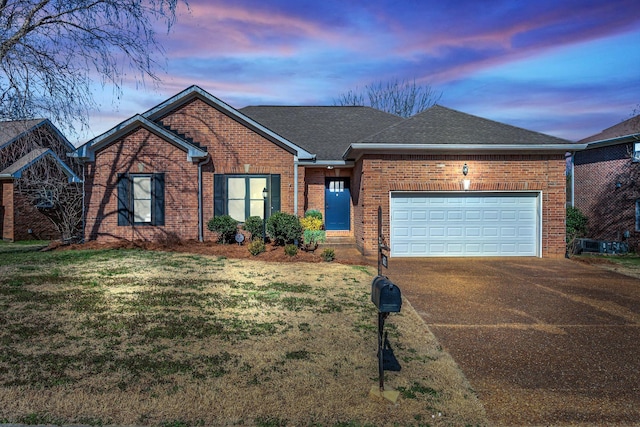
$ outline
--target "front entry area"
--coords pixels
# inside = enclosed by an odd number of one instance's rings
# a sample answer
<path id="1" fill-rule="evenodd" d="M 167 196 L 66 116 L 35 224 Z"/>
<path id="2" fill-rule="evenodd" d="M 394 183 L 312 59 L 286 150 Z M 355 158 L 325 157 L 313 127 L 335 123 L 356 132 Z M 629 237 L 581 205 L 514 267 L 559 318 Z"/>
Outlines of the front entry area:
<path id="1" fill-rule="evenodd" d="M 417 193 L 391 192 L 391 255 L 398 257 L 437 257 L 484 256 L 539 256 L 540 220 L 539 193 Z"/>
<path id="2" fill-rule="evenodd" d="M 325 179 L 325 229 L 329 231 L 346 231 L 350 230 L 350 208 L 351 200 L 349 184 L 349 178 L 330 177 Z"/>

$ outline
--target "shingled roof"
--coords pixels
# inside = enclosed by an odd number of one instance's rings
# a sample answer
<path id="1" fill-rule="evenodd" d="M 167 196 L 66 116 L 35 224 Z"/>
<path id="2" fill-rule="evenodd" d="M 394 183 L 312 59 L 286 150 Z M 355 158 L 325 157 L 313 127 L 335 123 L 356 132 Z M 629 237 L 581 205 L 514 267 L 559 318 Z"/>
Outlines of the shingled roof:
<path id="1" fill-rule="evenodd" d="M 316 155 L 317 161 L 328 160 L 340 160 L 350 144 L 390 126 L 405 121 L 401 117 L 369 107 L 359 106 L 249 106 L 238 110 L 284 138 L 297 144 Z"/>
<path id="2" fill-rule="evenodd" d="M 45 122 L 45 119 L 34 119 L 32 120 L 10 121 L 0 121 L 0 147 L 1 147 L 11 142 L 23 134 L 31 130 L 35 127 Z"/>
<path id="3" fill-rule="evenodd" d="M 627 137 L 631 137 L 640 135 L 640 115 L 638 115 L 608 128 L 597 134 L 588 137 L 580 141 L 580 143 L 603 142 Z"/>
<path id="4" fill-rule="evenodd" d="M 543 145 L 566 144 L 570 141 L 559 138 L 513 126 L 450 109 L 439 105 L 436 105 L 426 110 L 388 128 L 357 141 L 361 143 L 434 144 L 477 145 Z"/>

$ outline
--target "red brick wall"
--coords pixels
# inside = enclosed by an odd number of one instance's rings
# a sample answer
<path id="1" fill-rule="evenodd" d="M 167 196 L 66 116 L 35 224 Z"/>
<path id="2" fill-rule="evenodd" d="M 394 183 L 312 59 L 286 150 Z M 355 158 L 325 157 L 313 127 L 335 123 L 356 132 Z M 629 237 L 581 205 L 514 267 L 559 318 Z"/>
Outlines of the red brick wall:
<path id="1" fill-rule="evenodd" d="M 469 169 L 467 177 L 471 182 L 470 191 L 542 191 L 542 256 L 563 256 L 565 252 L 565 168 L 564 155 L 493 155 L 489 156 L 421 155 L 396 155 L 378 156 L 368 155 L 359 160 L 355 168 L 352 192 L 357 203 L 355 207 L 355 224 L 356 244 L 365 255 L 375 254 L 377 250 L 377 208 L 381 205 L 383 214 L 383 233 L 389 243 L 389 217 L 390 191 L 463 191 L 462 167 L 467 162 Z"/>
<path id="2" fill-rule="evenodd" d="M 14 215 L 14 207 L 13 198 L 14 192 L 13 185 L 13 181 L 9 180 L 0 181 L 0 220 L 2 223 L 0 224 L 1 238 L 5 240 L 13 241 L 14 237 L 13 219 Z"/>
<path id="3" fill-rule="evenodd" d="M 0 183 L 0 226 L 0 238 L 5 240 L 14 241 L 39 239 L 37 240 L 48 240 L 59 239 L 62 237 L 51 221 L 44 215 L 25 198 L 16 192 L 12 180 L 5 180 Z"/>
<path id="4" fill-rule="evenodd" d="M 588 217 L 588 237 L 596 239 L 615 241 L 625 241 L 624 232 L 628 230 L 630 237 L 628 241 L 631 248 L 637 250 L 640 242 L 640 232 L 635 231 L 635 204 L 640 195 L 640 189 L 637 184 L 640 180 L 640 163 L 634 163 L 631 159 L 632 144 L 621 144 L 612 146 L 588 150 L 576 153 L 574 161 L 574 205 Z"/>
<path id="5" fill-rule="evenodd" d="M 16 193 L 14 196 L 14 203 L 16 215 L 14 217 L 14 240 L 18 241 L 23 240 L 59 240 L 62 236 L 47 216 L 41 213 L 27 198 Z"/>
<path id="6" fill-rule="evenodd" d="M 187 161 L 187 153 L 144 129 L 140 129 L 115 142 L 96 154 L 96 161 L 87 168 L 87 219 L 85 230 L 87 239 L 159 240 L 168 238 L 187 239 L 198 239 L 198 163 Z M 213 217 L 213 174 L 241 173 L 258 174 L 281 174 L 281 210 L 287 212 L 293 212 L 293 155 L 200 100 L 194 100 L 162 118 L 162 123 L 187 136 L 208 149 L 211 159 L 203 168 L 203 228 L 205 241 L 213 237 L 206 227 L 208 220 Z M 117 226 L 117 197 L 116 185 L 117 173 L 165 173 L 165 226 Z"/>

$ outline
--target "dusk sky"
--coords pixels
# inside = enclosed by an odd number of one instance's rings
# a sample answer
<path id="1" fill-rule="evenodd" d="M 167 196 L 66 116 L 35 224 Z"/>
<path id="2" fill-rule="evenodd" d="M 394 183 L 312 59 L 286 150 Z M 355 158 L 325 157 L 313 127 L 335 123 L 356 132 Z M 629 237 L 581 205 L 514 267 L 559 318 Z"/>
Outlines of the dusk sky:
<path id="1" fill-rule="evenodd" d="M 438 104 L 461 111 L 571 140 L 584 138 L 631 117 L 640 102 L 640 0 L 436 1 L 405 0 L 383 1 L 329 0 L 315 1 L 293 0 L 189 0 L 190 10 L 181 7 L 177 23 L 169 34 L 160 37 L 167 54 L 166 71 L 159 72 L 162 82 L 159 88 L 126 86 L 122 98 L 114 104 L 109 88 L 104 89 L 105 97 L 97 97 L 102 109 L 91 114 L 89 138 L 96 136 L 135 114 L 144 112 L 194 83 L 236 108 L 252 105 L 333 105 L 339 96 L 351 89 L 361 89 L 372 82 L 406 80 L 429 85 L 442 94 Z"/>

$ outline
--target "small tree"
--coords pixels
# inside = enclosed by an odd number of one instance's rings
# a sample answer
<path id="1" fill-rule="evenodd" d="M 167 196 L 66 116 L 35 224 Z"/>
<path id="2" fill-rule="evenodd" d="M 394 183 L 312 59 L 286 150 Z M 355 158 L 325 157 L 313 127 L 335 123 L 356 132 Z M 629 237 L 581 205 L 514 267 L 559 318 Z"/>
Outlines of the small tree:
<path id="1" fill-rule="evenodd" d="M 367 85 L 361 90 L 357 88 L 341 95 L 334 103 L 335 105 L 346 106 L 369 106 L 398 116 L 407 118 L 425 110 L 437 103 L 441 96 L 441 93 L 436 93 L 430 85 L 417 85 L 415 79 L 412 81 L 404 80 L 400 81 L 396 80 L 385 83 L 381 81 Z"/>
<path id="2" fill-rule="evenodd" d="M 566 210 L 566 232 L 567 254 L 571 254 L 575 253 L 577 239 L 585 236 L 587 232 L 587 218 L 579 209 L 569 205 Z"/>

